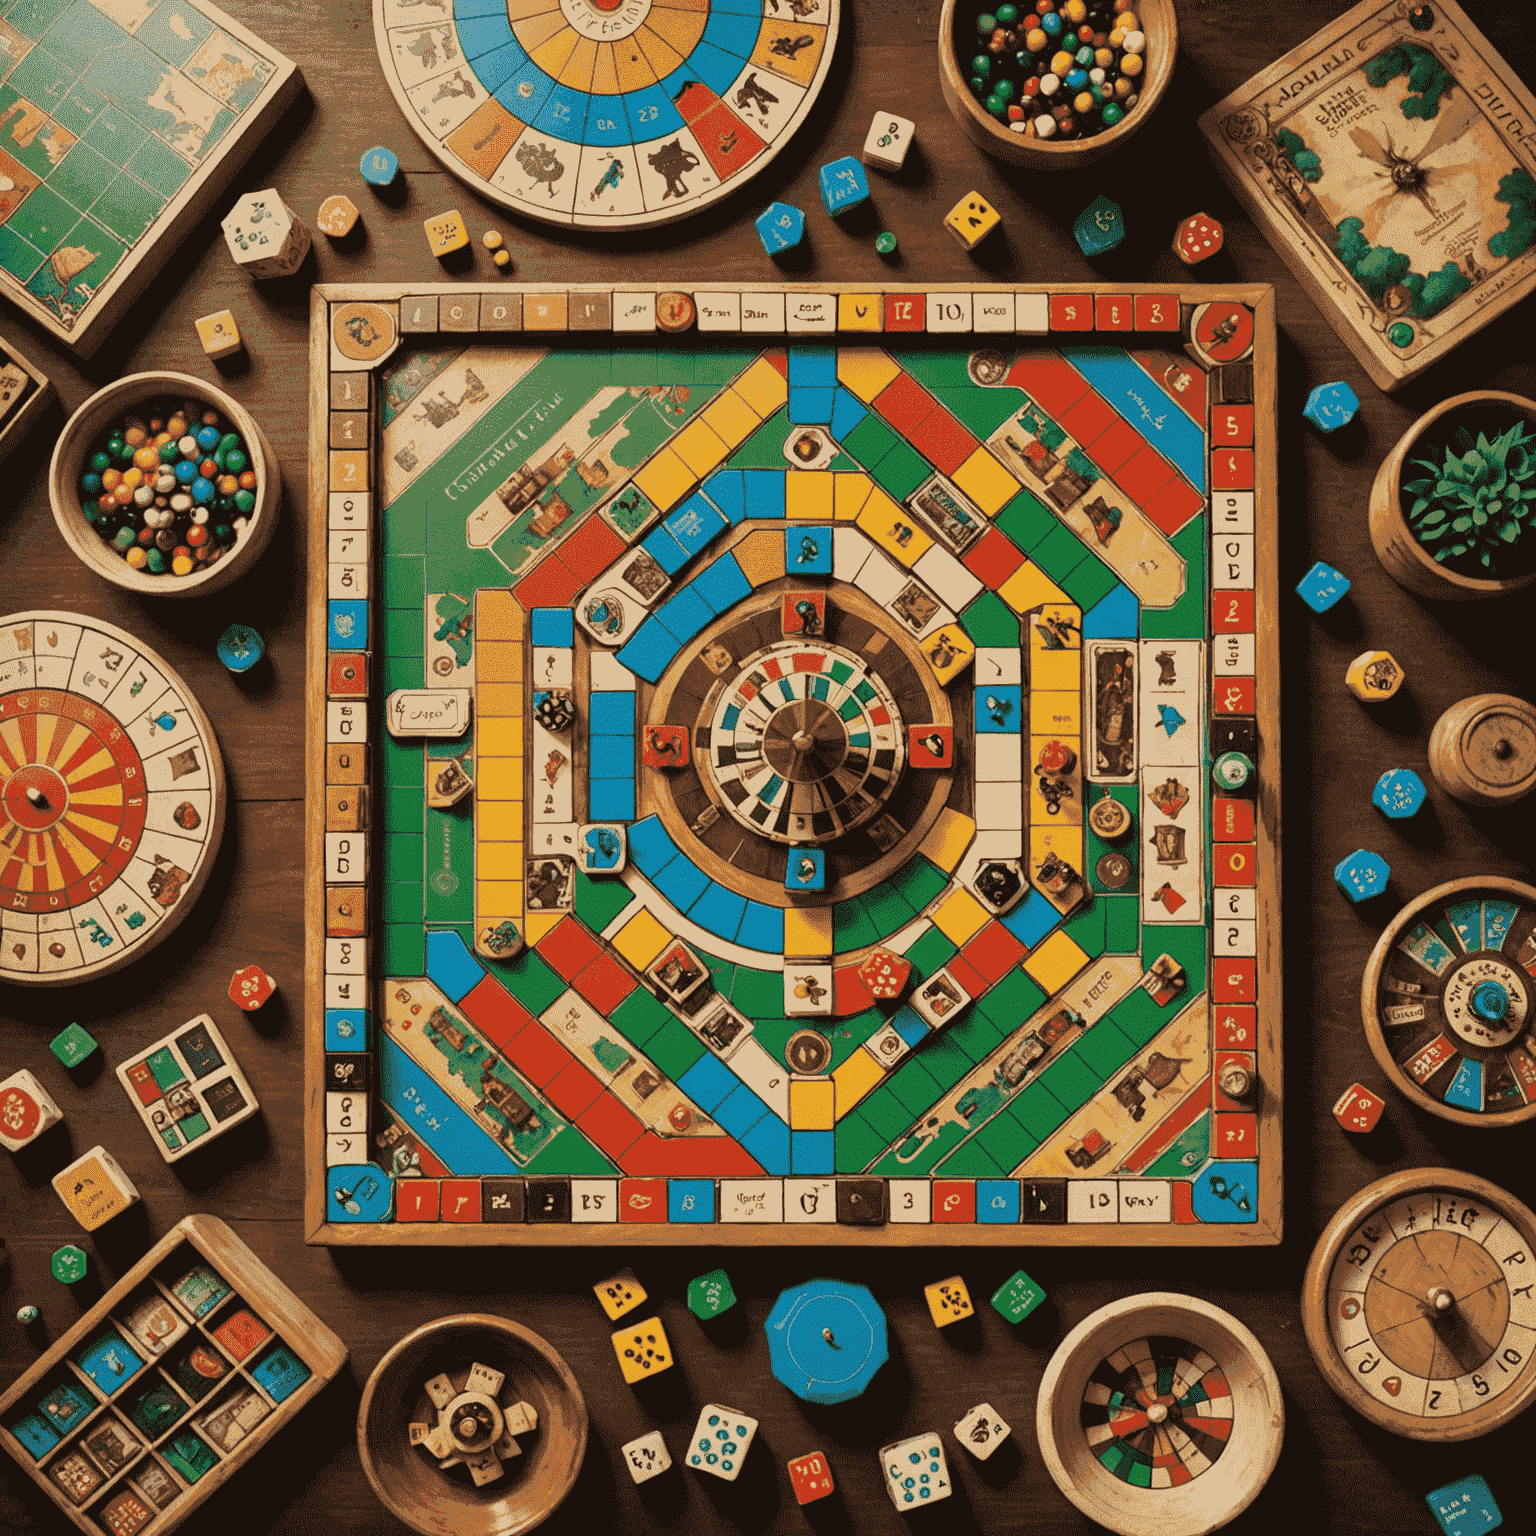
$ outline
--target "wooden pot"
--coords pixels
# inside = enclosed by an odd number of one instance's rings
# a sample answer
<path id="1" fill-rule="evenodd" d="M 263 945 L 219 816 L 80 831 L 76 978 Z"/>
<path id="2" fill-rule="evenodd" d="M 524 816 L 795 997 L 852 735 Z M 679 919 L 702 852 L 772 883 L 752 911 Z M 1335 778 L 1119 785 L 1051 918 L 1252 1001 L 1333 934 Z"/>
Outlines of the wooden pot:
<path id="1" fill-rule="evenodd" d="M 1486 415 L 1491 408 L 1501 408 L 1536 427 L 1536 402 L 1504 391 L 1472 391 L 1447 399 L 1420 417 L 1397 443 L 1378 470 L 1370 493 L 1368 515 L 1370 537 L 1381 564 L 1400 585 L 1422 597 L 1462 602 L 1503 595 L 1536 582 L 1536 568 L 1521 576 L 1478 579 L 1448 569 L 1432 557 L 1414 536 L 1404 516 L 1402 482 L 1423 472 L 1410 467 L 1410 460 L 1425 456 L 1419 446 L 1426 434 L 1453 413 Z M 1449 436 L 1456 423 L 1446 422 L 1436 437 Z"/>
<path id="2" fill-rule="evenodd" d="M 1139 0 L 1134 9 L 1147 40 L 1146 61 L 1137 105 L 1117 124 L 1092 138 L 1045 140 L 1017 134 L 986 112 L 967 84 L 969 73 L 964 62 L 985 44 L 977 37 L 972 10 L 957 11 L 955 0 L 943 0 L 938 40 L 940 87 L 946 104 L 970 141 L 997 158 L 1011 164 L 1038 170 L 1073 170 L 1107 156 L 1145 123 L 1163 96 L 1172 77 L 1177 52 L 1178 26 L 1173 0 Z"/>
<path id="3" fill-rule="evenodd" d="M 205 381 L 178 372 L 152 371 L 127 376 L 108 385 L 86 400 L 66 423 L 51 459 L 48 482 L 53 516 L 66 543 L 80 559 L 111 583 L 144 596 L 179 598 L 207 594 L 226 587 L 255 563 L 271 540 L 282 500 L 281 468 L 273 449 L 257 422 L 232 396 Z M 188 398 L 216 410 L 244 440 L 258 481 L 256 503 L 234 545 L 215 564 L 183 577 L 151 574 L 128 566 L 121 553 L 98 535 L 81 512 L 80 479 L 89 454 L 102 434 L 129 413 L 142 414 L 151 403 L 180 402 Z"/>
<path id="4" fill-rule="evenodd" d="M 1536 788 L 1536 707 L 1514 696 L 1492 693 L 1467 697 L 1449 708 L 1436 722 L 1429 741 L 1428 760 L 1433 777 L 1446 792 L 1465 803 L 1488 806 L 1512 804 Z"/>

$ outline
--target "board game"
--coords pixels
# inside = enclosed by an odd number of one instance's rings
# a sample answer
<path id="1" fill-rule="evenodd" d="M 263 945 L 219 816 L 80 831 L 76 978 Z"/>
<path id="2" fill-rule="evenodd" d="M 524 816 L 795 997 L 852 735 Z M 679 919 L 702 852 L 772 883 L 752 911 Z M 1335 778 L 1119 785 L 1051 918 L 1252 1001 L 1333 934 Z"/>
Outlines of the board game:
<path id="1" fill-rule="evenodd" d="M 1274 300 L 1270 287 L 608 289 L 325 286 L 312 293 L 306 924 L 306 1232 L 321 1243 L 1273 1243 L 1281 1234 Z"/>
<path id="2" fill-rule="evenodd" d="M 73 350 L 89 356 L 297 94 L 303 78 L 295 65 L 205 0 L 0 0 L 0 292 Z"/>
<path id="3" fill-rule="evenodd" d="M 1536 100 L 1454 1 L 1365 0 L 1208 111 L 1199 121 L 1220 172 L 1376 385 L 1389 391 L 1416 376 L 1536 288 L 1536 156 L 1527 127 L 1536 115 Z"/>
<path id="4" fill-rule="evenodd" d="M 374 0 L 375 37 L 384 75 L 406 120 L 441 164 L 490 201 L 554 224 L 611 229 L 658 224 L 695 213 L 734 191 L 769 163 L 808 115 L 831 67 L 841 0 L 392 0 Z"/>

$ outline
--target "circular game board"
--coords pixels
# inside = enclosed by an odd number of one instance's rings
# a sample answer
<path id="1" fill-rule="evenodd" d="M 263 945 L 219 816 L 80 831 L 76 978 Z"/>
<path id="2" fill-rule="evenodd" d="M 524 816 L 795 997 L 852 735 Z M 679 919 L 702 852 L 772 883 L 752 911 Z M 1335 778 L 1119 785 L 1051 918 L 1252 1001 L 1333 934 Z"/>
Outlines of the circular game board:
<path id="1" fill-rule="evenodd" d="M 64 612 L 26 611 L 0 618 L 0 980 L 26 985 L 63 985 L 113 970 L 165 939 L 181 920 L 203 886 L 221 839 L 225 809 L 222 759 L 209 720 L 174 671 L 150 649 L 110 624 Z"/>
<path id="2" fill-rule="evenodd" d="M 452 172 L 494 202 L 553 223 L 593 228 L 622 228 L 663 223 L 697 211 L 734 190 L 769 163 L 807 114 L 826 78 L 836 40 L 840 0 L 431 0 L 375 0 L 375 38 L 386 78 L 402 110 L 428 148 Z"/>

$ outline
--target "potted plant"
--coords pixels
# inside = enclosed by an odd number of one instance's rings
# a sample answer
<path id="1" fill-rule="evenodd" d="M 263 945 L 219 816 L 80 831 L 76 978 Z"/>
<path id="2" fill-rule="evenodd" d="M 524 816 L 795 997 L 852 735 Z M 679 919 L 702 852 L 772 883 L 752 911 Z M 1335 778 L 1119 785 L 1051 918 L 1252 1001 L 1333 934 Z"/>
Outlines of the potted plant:
<path id="1" fill-rule="evenodd" d="M 1422 596 L 1460 602 L 1500 595 L 1536 582 L 1536 402 L 1506 392 L 1476 391 L 1448 399 L 1421 417 L 1397 443 L 1375 476 L 1369 503 L 1369 531 L 1380 561 L 1396 582 Z"/>

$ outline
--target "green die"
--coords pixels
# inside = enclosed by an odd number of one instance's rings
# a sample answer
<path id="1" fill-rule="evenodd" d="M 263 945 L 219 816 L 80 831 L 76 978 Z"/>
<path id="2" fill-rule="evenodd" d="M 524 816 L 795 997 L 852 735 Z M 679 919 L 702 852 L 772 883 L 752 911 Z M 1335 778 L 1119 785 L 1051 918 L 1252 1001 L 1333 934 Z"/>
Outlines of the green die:
<path id="1" fill-rule="evenodd" d="M 687 1306 L 700 1320 L 708 1321 L 722 1314 L 736 1304 L 737 1299 L 728 1276 L 724 1269 L 717 1269 L 693 1279 L 688 1285 Z"/>
<path id="2" fill-rule="evenodd" d="M 57 1058 L 66 1068 L 74 1068 L 86 1061 L 98 1048 L 98 1044 L 90 1034 L 77 1023 L 72 1022 L 50 1042 L 50 1047 Z"/>
<path id="3" fill-rule="evenodd" d="M 51 1270 L 55 1280 L 67 1285 L 73 1285 L 84 1278 L 88 1269 L 88 1256 L 78 1245 L 68 1244 L 55 1251 L 51 1259 Z"/>
<path id="4" fill-rule="evenodd" d="M 991 1305 L 1010 1323 L 1018 1323 L 1035 1310 L 1046 1298 L 1045 1290 L 1022 1270 L 1018 1270 L 1006 1280 L 992 1296 Z"/>

